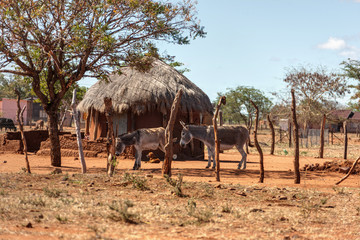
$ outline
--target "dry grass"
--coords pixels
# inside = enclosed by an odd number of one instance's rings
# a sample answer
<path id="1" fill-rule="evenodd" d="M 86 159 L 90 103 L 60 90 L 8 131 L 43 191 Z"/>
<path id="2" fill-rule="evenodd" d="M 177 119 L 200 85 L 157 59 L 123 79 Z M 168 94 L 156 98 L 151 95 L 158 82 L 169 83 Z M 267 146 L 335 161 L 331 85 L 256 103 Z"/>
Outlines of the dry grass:
<path id="1" fill-rule="evenodd" d="M 24 173 L 12 174 L 0 174 L 0 236 L 7 238 L 18 236 L 27 237 L 31 236 L 38 239 L 60 238 L 67 239 L 163 239 L 167 238 L 180 239 L 332 239 L 360 239 L 360 228 L 358 223 L 360 219 L 360 189 L 335 187 L 333 192 L 327 193 L 314 190 L 307 190 L 295 188 L 280 188 L 255 185 L 251 186 L 186 182 L 179 177 L 169 180 L 150 177 L 141 171 L 136 174 L 129 172 L 109 178 L 104 175 L 87 174 L 63 175 L 29 175 Z"/>

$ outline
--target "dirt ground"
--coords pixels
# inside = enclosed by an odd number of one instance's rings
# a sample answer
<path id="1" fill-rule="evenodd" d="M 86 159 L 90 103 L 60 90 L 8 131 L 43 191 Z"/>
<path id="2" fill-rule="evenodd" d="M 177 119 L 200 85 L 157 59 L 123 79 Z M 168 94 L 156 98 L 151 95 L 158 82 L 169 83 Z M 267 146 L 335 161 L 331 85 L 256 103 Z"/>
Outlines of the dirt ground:
<path id="1" fill-rule="evenodd" d="M 293 157 L 288 155 L 273 156 L 265 154 L 265 184 L 258 183 L 259 173 L 259 157 L 255 152 L 248 155 L 247 170 L 237 170 L 237 160 L 241 158 L 238 152 L 231 150 L 220 155 L 221 163 L 221 182 L 216 182 L 213 169 L 205 169 L 206 161 L 173 161 L 172 166 L 172 178 L 167 181 L 161 177 L 161 163 L 154 164 L 143 162 L 140 171 L 132 171 L 133 160 L 120 158 L 114 178 L 107 177 L 105 170 L 106 158 L 86 158 L 88 173 L 84 175 L 80 174 L 80 161 L 73 157 L 62 157 L 62 174 L 52 174 L 54 168 L 50 166 L 50 157 L 30 154 L 29 158 L 32 174 L 25 174 L 22 169 L 25 165 L 24 155 L 16 154 L 0 154 L 0 239 L 198 239 L 360 239 L 360 175 L 352 175 L 338 186 L 334 185 L 345 173 L 319 171 L 315 172 L 301 171 L 301 184 L 293 185 Z M 338 160 L 334 158 L 320 159 L 308 156 L 301 156 L 300 166 Z"/>
<path id="2" fill-rule="evenodd" d="M 306 172 L 302 171 L 301 185 L 293 184 L 293 156 L 284 156 L 264 155 L 265 181 L 264 186 L 294 186 L 304 188 L 319 188 L 324 189 L 331 188 L 345 174 L 322 171 L 312 172 Z M 259 156 L 251 153 L 248 157 L 247 170 L 236 170 L 237 164 L 241 156 L 236 150 L 230 150 L 220 154 L 221 164 L 221 183 L 244 184 L 249 185 L 257 183 L 259 178 Z M 172 166 L 172 171 L 173 175 L 182 174 L 184 181 L 209 182 L 215 182 L 214 170 L 206 169 L 207 161 L 173 161 Z M 19 173 L 25 165 L 25 156 L 20 154 L 0 154 L 0 173 Z M 41 174 L 49 174 L 55 169 L 50 166 L 50 156 L 40 156 L 30 153 L 29 158 L 32 173 Z M 87 169 L 90 174 L 106 173 L 106 158 L 86 158 Z M 62 171 L 66 174 L 81 173 L 81 168 L 80 161 L 73 157 L 62 157 Z M 161 171 L 162 163 L 152 164 L 153 163 L 142 162 L 141 171 L 145 173 L 150 173 L 157 177 L 161 177 Z M 311 157 L 300 157 L 300 168 L 306 164 L 321 164 L 327 161 L 338 160 L 333 158 L 326 158 L 322 159 Z M 131 170 L 134 163 L 133 159 L 119 159 L 117 169 L 124 171 Z M 353 175 L 340 185 L 348 187 L 360 187 L 360 177 L 357 175 Z"/>

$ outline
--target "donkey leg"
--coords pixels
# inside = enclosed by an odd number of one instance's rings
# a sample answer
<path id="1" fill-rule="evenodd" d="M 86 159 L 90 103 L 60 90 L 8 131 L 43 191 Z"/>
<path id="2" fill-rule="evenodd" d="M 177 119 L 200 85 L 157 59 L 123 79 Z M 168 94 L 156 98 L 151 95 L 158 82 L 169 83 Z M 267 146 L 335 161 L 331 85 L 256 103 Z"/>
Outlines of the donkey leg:
<path id="1" fill-rule="evenodd" d="M 140 150 L 136 149 L 135 156 L 135 162 L 133 168 L 133 170 L 138 170 L 141 166 L 141 160 L 142 154 L 142 150 Z"/>
<path id="2" fill-rule="evenodd" d="M 208 163 L 206 167 L 207 168 L 209 168 L 211 165 L 211 160 L 212 154 L 210 149 L 207 145 L 208 155 Z"/>
<path id="3" fill-rule="evenodd" d="M 237 149 L 242 156 L 242 158 L 238 165 L 238 169 L 240 169 L 243 163 L 243 168 L 241 169 L 246 169 L 247 154 L 246 153 L 243 149 L 243 147 L 240 147 L 236 146 Z"/>
<path id="4" fill-rule="evenodd" d="M 215 153 L 215 148 L 211 148 L 211 154 L 213 163 L 213 167 L 211 168 L 215 169 L 216 168 Z"/>

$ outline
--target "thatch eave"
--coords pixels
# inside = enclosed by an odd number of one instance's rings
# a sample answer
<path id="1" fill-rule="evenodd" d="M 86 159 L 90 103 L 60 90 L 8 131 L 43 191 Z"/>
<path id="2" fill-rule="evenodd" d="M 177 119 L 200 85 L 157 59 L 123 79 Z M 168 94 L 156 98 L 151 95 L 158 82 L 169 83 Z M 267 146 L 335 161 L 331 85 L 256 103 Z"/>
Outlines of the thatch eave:
<path id="1" fill-rule="evenodd" d="M 105 109 L 103 100 L 106 96 L 112 99 L 113 107 L 115 112 L 121 114 L 131 110 L 134 114 L 139 115 L 156 110 L 166 114 L 167 111 L 170 111 L 173 100 L 178 90 L 183 88 L 183 94 L 180 107 L 182 112 L 196 112 L 212 114 L 212 105 L 207 95 L 193 83 L 173 68 L 159 60 L 155 60 L 152 67 L 149 71 L 144 73 L 128 67 L 122 70 L 123 74 L 110 76 L 110 81 L 107 83 L 100 80 L 96 83 L 88 90 L 83 99 L 78 106 L 78 111 L 87 112 L 90 108 L 103 113 Z"/>

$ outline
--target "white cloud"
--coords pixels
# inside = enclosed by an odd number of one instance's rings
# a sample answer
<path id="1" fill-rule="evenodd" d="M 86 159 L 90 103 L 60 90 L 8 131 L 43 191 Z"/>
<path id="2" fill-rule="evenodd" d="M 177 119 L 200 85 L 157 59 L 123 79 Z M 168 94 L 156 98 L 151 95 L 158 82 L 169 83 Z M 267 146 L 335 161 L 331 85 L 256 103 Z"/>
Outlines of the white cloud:
<path id="1" fill-rule="evenodd" d="M 323 49 L 338 50 L 346 48 L 346 44 L 345 40 L 332 37 L 329 37 L 328 41 L 324 43 L 318 45 L 318 48 Z"/>
<path id="2" fill-rule="evenodd" d="M 339 53 L 342 56 L 348 58 L 356 59 L 360 57 L 360 49 L 355 47 L 350 46 L 348 47 Z"/>

